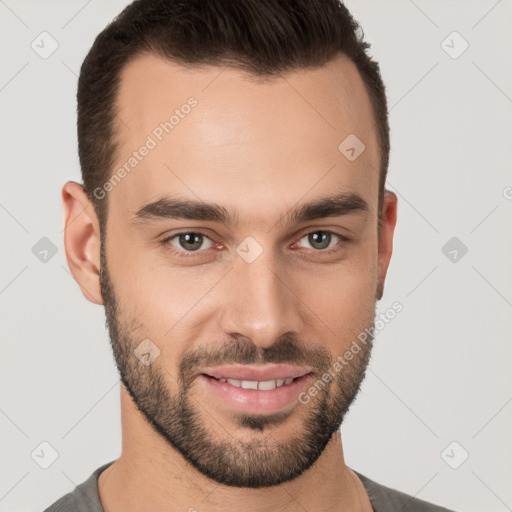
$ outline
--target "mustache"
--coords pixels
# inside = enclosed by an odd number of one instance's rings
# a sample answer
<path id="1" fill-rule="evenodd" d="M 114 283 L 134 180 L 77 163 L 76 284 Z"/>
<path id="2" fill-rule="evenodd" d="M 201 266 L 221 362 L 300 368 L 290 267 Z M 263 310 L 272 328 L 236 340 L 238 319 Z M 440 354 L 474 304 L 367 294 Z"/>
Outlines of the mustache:
<path id="1" fill-rule="evenodd" d="M 227 343 L 204 346 L 188 350 L 182 355 L 179 366 L 179 378 L 183 386 L 187 387 L 201 368 L 229 364 L 273 364 L 308 365 L 322 373 L 332 366 L 333 360 L 329 351 L 321 345 L 305 345 L 294 335 L 284 335 L 269 347 L 260 347 L 247 337 L 241 336 L 232 337 Z"/>

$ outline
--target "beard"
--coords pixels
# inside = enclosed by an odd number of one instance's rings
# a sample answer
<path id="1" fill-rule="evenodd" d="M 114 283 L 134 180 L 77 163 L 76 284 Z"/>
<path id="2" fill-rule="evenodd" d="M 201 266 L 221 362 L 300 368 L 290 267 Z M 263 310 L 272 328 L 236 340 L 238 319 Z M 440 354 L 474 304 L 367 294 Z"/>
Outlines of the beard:
<path id="1" fill-rule="evenodd" d="M 320 386 L 315 396 L 307 403 L 294 407 L 290 411 L 264 415 L 235 413 L 232 423 L 252 435 L 241 440 L 239 431 L 220 440 L 209 426 L 208 413 L 201 416 L 202 406 L 193 393 L 195 378 L 202 367 L 233 363 L 244 364 L 281 363 L 310 366 L 318 380 L 334 365 L 334 359 L 322 345 L 304 346 L 293 336 L 284 336 L 268 347 L 262 349 L 244 337 L 233 338 L 227 343 L 189 349 L 184 352 L 178 362 L 176 376 L 156 360 L 150 365 L 142 364 L 133 352 L 143 339 L 135 334 L 141 331 L 142 323 L 133 318 L 125 319 L 110 278 L 102 242 L 100 281 L 111 345 L 121 381 L 138 409 L 157 433 L 190 464 L 202 474 L 220 484 L 239 487 L 256 488 L 274 486 L 292 480 L 300 475 L 315 463 L 340 425 L 359 391 L 370 359 L 373 337 L 369 337 L 361 349 L 327 384 Z M 294 415 L 299 415 L 298 407 L 305 418 L 299 429 L 293 429 L 293 434 L 281 442 L 272 437 L 272 430 Z M 166 374 L 175 381 L 177 392 L 171 392 Z M 370 324 L 374 325 L 375 313 Z"/>

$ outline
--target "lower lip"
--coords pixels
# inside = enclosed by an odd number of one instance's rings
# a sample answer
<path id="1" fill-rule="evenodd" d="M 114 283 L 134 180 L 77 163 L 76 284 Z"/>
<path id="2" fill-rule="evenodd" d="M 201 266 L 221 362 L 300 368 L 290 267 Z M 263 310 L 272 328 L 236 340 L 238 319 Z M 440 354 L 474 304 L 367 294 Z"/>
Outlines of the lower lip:
<path id="1" fill-rule="evenodd" d="M 266 390 L 244 389 L 202 374 L 198 379 L 206 386 L 208 391 L 219 397 L 231 408 L 239 412 L 251 414 L 269 414 L 278 412 L 291 405 L 294 405 L 297 401 L 298 396 L 309 384 L 313 376 L 311 373 L 293 380 L 290 384 L 281 386 L 271 390 Z"/>

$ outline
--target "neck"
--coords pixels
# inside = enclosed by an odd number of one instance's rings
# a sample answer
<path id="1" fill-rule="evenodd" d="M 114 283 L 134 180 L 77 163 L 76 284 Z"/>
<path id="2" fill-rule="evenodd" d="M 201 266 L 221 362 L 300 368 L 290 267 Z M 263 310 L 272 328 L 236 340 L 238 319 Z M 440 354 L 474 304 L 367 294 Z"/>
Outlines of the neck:
<path id="1" fill-rule="evenodd" d="M 100 498 L 105 512 L 133 512 L 141 510 L 158 510 L 163 512 L 207 510 L 213 512 L 229 510 L 286 512 L 299 509 L 314 512 L 327 510 L 353 512 L 371 512 L 372 508 L 364 487 L 358 478 L 345 464 L 340 431 L 334 434 L 324 451 L 311 468 L 295 479 L 277 486 L 255 489 L 224 486 L 204 476 L 194 468 L 149 425 L 129 396 L 125 388 L 121 385 L 121 400 L 123 439 L 121 456 L 100 475 L 98 482 Z"/>

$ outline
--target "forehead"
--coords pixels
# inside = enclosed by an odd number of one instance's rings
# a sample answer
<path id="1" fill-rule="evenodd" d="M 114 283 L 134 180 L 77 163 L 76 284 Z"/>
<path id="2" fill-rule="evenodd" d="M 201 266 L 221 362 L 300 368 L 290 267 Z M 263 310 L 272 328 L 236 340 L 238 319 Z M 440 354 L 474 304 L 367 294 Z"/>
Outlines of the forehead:
<path id="1" fill-rule="evenodd" d="M 314 69 L 298 70 L 269 79 L 259 80 L 232 68 L 213 66 L 185 66 L 143 53 L 123 69 L 117 101 L 117 127 L 118 149 L 113 174 L 123 167 L 126 171 L 110 192 L 110 201 L 127 214 L 132 213 L 147 201 L 171 194 L 222 204 L 254 218 L 256 205 L 262 211 L 277 215 L 281 204 L 291 206 L 301 199 L 313 199 L 331 190 L 356 192 L 376 207 L 378 184 L 379 152 L 371 105 L 362 80 L 354 64 L 342 54 L 325 66 Z M 343 153 L 347 146 L 365 150 L 353 161 Z"/>

